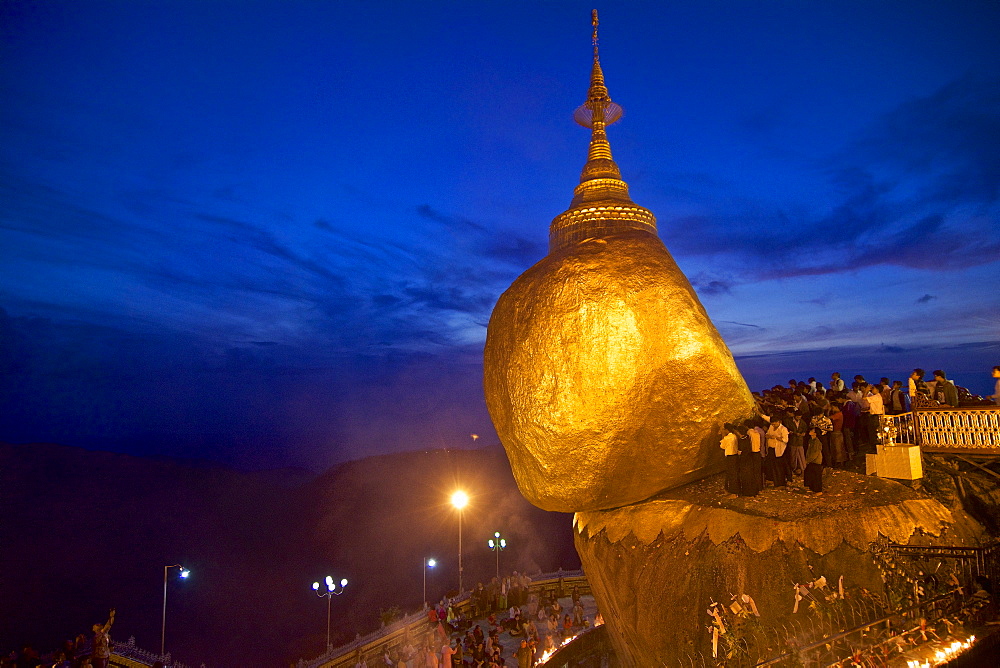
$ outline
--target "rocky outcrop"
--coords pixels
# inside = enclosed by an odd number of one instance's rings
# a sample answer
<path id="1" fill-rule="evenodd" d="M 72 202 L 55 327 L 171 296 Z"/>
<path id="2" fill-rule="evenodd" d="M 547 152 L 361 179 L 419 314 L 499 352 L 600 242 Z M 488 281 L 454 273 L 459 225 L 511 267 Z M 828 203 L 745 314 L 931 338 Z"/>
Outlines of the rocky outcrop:
<path id="1" fill-rule="evenodd" d="M 620 661 L 629 666 L 674 665 L 688 654 L 711 656 L 711 638 L 705 628 L 711 621 L 705 610 L 714 602 L 730 603 L 732 596 L 750 595 L 760 612 L 760 625 L 778 627 L 796 616 L 794 586 L 822 577 L 851 589 L 882 593 L 882 574 L 869 546 L 881 535 L 897 543 L 924 542 L 975 545 L 982 537 L 981 527 L 961 510 L 950 510 L 937 501 L 889 480 L 838 471 L 829 473 L 824 496 L 815 497 L 795 488 L 767 489 L 758 497 L 727 498 L 719 478 L 712 478 L 638 504 L 613 510 L 581 512 L 575 516 L 576 545 Z"/>

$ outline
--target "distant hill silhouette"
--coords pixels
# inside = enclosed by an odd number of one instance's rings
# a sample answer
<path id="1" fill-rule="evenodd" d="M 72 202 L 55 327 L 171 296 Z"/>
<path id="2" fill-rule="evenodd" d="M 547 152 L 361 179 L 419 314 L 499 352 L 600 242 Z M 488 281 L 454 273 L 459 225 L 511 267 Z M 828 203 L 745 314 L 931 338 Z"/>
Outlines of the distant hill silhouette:
<path id="1" fill-rule="evenodd" d="M 463 517 L 463 547 L 466 588 L 492 576 L 497 564 L 485 541 L 498 529 L 511 545 L 501 556 L 501 571 L 580 567 L 572 543 L 571 516 L 541 511 L 527 504 L 517 490 L 502 448 L 496 446 L 473 450 L 428 451 L 379 456 L 343 464 L 319 475 L 294 470 L 239 472 L 209 464 L 144 458 L 49 444 L 0 445 L 0 650 L 6 652 L 27 642 L 44 651 L 104 620 L 111 606 L 119 611 L 111 637 L 120 641 L 134 635 L 140 647 L 159 650 L 164 566 L 180 562 L 193 572 L 183 583 L 172 570 L 168 587 L 167 649 L 187 664 L 205 663 L 210 667 L 285 666 L 297 658 L 321 653 L 326 638 L 326 601 L 315 597 L 310 584 L 328 574 L 351 581 L 344 595 L 332 600 L 335 643 L 378 627 L 378 610 L 396 605 L 410 611 L 420 607 L 423 557 L 435 557 L 440 565 L 427 575 L 428 598 L 435 600 L 457 585 L 458 520 L 447 497 L 460 484 L 473 498 Z"/>

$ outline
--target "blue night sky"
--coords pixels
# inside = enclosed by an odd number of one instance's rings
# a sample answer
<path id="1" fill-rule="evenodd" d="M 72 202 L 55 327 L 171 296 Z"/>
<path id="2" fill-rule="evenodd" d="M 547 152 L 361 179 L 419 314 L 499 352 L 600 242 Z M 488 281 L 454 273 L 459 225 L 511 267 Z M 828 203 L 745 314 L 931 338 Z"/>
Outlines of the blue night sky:
<path id="1" fill-rule="evenodd" d="M 373 452 L 472 445 L 471 433 L 495 441 L 481 394 L 482 350 L 489 313 L 501 291 L 546 252 L 548 223 L 567 207 L 585 158 L 589 134 L 570 120 L 589 84 L 591 3 L 559 2 L 51 1 L 4 0 L 0 13 L 0 441 L 48 441 L 134 453 L 208 458 L 244 467 L 304 466 L 316 469 Z M 941 368 L 975 392 L 990 392 L 989 366 L 1000 363 L 1000 8 L 997 2 L 626 2 L 601 7 L 601 56 L 610 92 L 627 116 L 608 131 L 613 151 L 635 201 L 656 213 L 663 238 L 731 347 L 752 388 L 837 370 L 903 379 L 912 367 Z"/>

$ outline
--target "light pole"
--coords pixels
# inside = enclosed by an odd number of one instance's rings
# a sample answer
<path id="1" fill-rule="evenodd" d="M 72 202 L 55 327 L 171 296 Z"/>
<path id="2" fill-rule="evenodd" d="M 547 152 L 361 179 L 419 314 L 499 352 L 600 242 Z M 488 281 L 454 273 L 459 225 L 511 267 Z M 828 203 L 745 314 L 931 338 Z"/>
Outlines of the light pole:
<path id="1" fill-rule="evenodd" d="M 459 541 L 458 545 L 459 595 L 460 597 L 463 589 L 462 540 L 462 517 L 463 509 L 468 505 L 469 499 L 468 495 L 463 490 L 458 490 L 453 493 L 451 497 L 451 503 L 458 511 Z"/>
<path id="2" fill-rule="evenodd" d="M 338 583 L 335 583 L 331 576 L 326 576 L 325 581 L 326 591 L 320 592 L 320 582 L 314 582 L 312 588 L 318 597 L 326 597 L 328 601 L 327 630 L 327 653 L 331 649 L 330 639 L 331 603 L 333 595 L 341 595 L 349 581 L 345 578 L 340 580 L 338 589 Z"/>
<path id="3" fill-rule="evenodd" d="M 161 656 L 165 656 L 165 621 L 166 613 L 167 591 L 167 586 L 168 570 L 171 568 L 179 568 L 179 578 L 185 579 L 190 575 L 190 571 L 186 569 L 180 564 L 164 565 L 163 590 L 163 608 L 161 632 Z"/>
<path id="4" fill-rule="evenodd" d="M 437 562 L 434 558 L 425 558 L 423 565 L 423 606 L 426 611 L 427 607 L 426 582 L 426 578 L 427 570 L 435 567 Z"/>
<path id="5" fill-rule="evenodd" d="M 506 540 L 502 538 L 499 532 L 494 532 L 494 538 L 488 540 L 488 544 L 491 550 L 496 551 L 496 572 L 497 578 L 499 581 L 499 557 L 502 550 L 506 548 L 507 544 Z"/>

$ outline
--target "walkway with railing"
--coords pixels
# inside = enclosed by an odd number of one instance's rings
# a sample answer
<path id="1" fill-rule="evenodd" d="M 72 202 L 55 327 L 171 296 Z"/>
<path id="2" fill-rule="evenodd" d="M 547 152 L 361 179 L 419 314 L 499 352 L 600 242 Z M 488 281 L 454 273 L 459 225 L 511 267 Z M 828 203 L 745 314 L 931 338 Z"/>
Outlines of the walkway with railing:
<path id="1" fill-rule="evenodd" d="M 375 660 L 380 660 L 384 652 L 402 647 L 408 639 L 416 639 L 428 631 L 427 612 L 422 610 L 406 616 L 390 624 L 338 647 L 332 648 L 322 655 L 310 660 L 299 660 L 295 668 L 352 668 L 356 662 L 359 653 L 372 666 Z M 581 570 L 541 574 L 533 577 L 528 592 L 542 595 L 559 593 L 560 588 L 566 595 L 575 586 L 582 595 L 590 595 L 589 584 Z M 462 598 L 458 599 L 455 603 L 461 613 L 466 614 L 471 606 L 470 594 L 466 593 Z"/>

